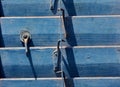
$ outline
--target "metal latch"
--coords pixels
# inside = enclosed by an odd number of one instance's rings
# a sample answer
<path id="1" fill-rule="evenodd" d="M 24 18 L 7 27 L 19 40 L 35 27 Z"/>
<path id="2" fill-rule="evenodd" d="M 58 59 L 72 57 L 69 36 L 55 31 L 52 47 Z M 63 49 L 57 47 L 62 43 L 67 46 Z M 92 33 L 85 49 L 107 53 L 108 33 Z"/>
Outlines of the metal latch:
<path id="1" fill-rule="evenodd" d="M 20 39 L 24 44 L 25 48 L 25 52 L 28 53 L 28 44 L 31 38 L 31 36 L 30 32 L 26 30 L 22 30 L 20 33 Z"/>
<path id="2" fill-rule="evenodd" d="M 65 10 L 62 8 L 58 8 L 58 11 L 60 11 L 62 15 L 61 19 L 62 17 L 62 24 L 63 30 L 65 34 L 64 35 L 65 38 L 67 38 L 67 34 L 66 27 L 66 21 L 65 14 Z"/>
<path id="3" fill-rule="evenodd" d="M 54 10 L 55 8 L 56 0 L 50 0 L 50 10 Z"/>
<path id="4" fill-rule="evenodd" d="M 57 48 L 54 50 L 53 55 L 54 67 L 54 72 L 56 72 L 56 73 L 60 71 L 61 56 L 60 45 L 61 42 L 65 42 L 66 41 L 59 39 L 61 40 L 58 40 L 57 44 Z"/>
<path id="5" fill-rule="evenodd" d="M 59 39 L 61 40 L 58 40 L 57 45 L 57 47 L 53 53 L 53 55 L 54 61 L 53 59 L 54 63 L 54 71 L 56 74 L 60 74 L 61 78 L 62 76 L 63 81 L 64 85 L 63 83 L 64 87 L 68 87 L 66 85 L 66 80 L 64 71 L 62 69 L 62 63 L 61 65 L 62 59 L 62 54 L 60 48 L 60 44 L 61 42 L 65 42 L 65 40 L 61 39 L 63 40 Z"/>

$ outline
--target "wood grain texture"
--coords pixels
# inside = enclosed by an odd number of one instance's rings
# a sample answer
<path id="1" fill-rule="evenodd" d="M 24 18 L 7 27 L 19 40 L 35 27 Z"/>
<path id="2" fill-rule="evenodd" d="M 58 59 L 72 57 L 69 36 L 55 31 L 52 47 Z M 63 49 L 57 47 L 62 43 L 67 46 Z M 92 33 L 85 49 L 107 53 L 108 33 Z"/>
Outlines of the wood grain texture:
<path id="1" fill-rule="evenodd" d="M 54 3 L 55 10 L 53 11 L 50 10 L 50 2 L 51 4 L 50 0 L 30 0 L 32 1 L 26 0 L 27 1 L 22 0 L 18 1 L 20 0 L 1 0 L 0 6 L 1 8 L 1 16 L 46 16 L 50 15 L 52 16 L 59 15 L 59 11 L 58 13 L 57 10 L 59 7 L 66 9 L 65 10 L 66 15 L 70 16 L 83 15 L 111 15 L 109 14 L 114 15 L 119 15 L 120 13 L 119 11 L 120 7 L 119 8 L 120 1 L 118 0 L 99 0 L 101 1 L 95 0 L 62 0 L 62 4 L 60 6 L 59 4 L 59 0 L 56 0 L 55 5 Z"/>
<path id="2" fill-rule="evenodd" d="M 41 87 L 39 86 L 46 87 L 62 87 L 63 83 L 62 80 L 56 79 L 42 79 L 38 80 L 2 80 L 0 81 L 1 87 L 17 87 L 15 86 L 20 87 Z M 34 79 L 34 78 L 33 77 L 33 79 Z"/>
<path id="3" fill-rule="evenodd" d="M 20 33 L 22 30 L 26 30 L 30 32 L 31 34 L 31 40 L 29 44 L 31 46 L 49 46 L 47 45 L 51 46 L 56 45 L 56 44 L 58 40 L 60 35 L 59 36 L 60 30 L 60 25 L 59 21 L 60 23 L 59 17 L 57 18 L 23 18 L 19 17 L 21 18 L 1 18 L 1 25 L 2 37 L 4 38 L 2 38 L 4 42 L 3 46 L 11 46 L 9 47 L 18 46 L 23 46 L 22 42 L 20 40 Z"/>
<path id="4" fill-rule="evenodd" d="M 120 64 L 120 55 L 119 48 L 66 48 L 61 50 L 62 54 L 62 66 L 67 77 L 107 77 L 114 77 L 120 76 L 120 68 L 119 70 Z M 25 50 L 24 48 L 20 49 L 1 49 L 0 52 L 1 58 L 0 56 L 2 66 L 1 66 L 4 72 L 2 73 L 6 76 L 3 77 L 10 78 L 19 78 L 30 77 L 28 78 L 37 77 L 56 77 L 56 75 L 54 72 L 54 65 L 53 50 L 54 52 L 55 48 L 41 48 L 37 47 L 39 48 L 31 48 L 30 50 L 30 54 L 26 56 Z"/>
<path id="5" fill-rule="evenodd" d="M 30 43 L 28 44 L 31 46 L 56 46 L 57 41 L 61 38 L 61 37 L 66 39 L 67 43 L 72 46 L 77 46 L 81 45 L 83 46 L 106 45 L 119 45 L 120 43 L 120 29 L 119 21 L 120 23 L 120 18 L 118 15 L 117 17 L 113 16 L 90 16 L 84 17 L 78 16 L 76 17 L 67 17 L 65 23 L 65 29 L 67 36 L 67 38 L 64 37 L 64 29 L 62 29 L 61 20 L 59 17 L 50 17 L 44 18 L 38 17 L 26 17 L 28 18 L 22 17 L 24 18 L 20 17 L 16 18 L 17 17 L 8 18 L 10 17 L 5 18 L 1 18 L 1 32 L 2 36 L 1 40 L 3 44 L 1 47 L 19 47 L 23 46 L 20 40 L 20 31 L 25 29 L 29 31 L 31 34 L 32 38 Z"/>
<path id="6" fill-rule="evenodd" d="M 61 0 L 63 1 L 63 5 L 62 3 L 64 10 L 65 8 L 66 14 L 66 15 L 70 16 L 85 15 L 118 15 L 120 14 L 119 9 L 120 9 L 119 6 L 120 1 L 116 0 Z"/>

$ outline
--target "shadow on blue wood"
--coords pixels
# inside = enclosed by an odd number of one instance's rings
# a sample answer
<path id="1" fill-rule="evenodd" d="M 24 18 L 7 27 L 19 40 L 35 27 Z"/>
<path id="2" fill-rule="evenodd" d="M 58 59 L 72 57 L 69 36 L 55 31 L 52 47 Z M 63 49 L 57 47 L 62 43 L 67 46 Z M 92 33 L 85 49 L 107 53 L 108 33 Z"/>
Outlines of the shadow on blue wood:
<path id="1" fill-rule="evenodd" d="M 14 49 L 8 50 L 10 49 L 6 50 L 0 50 L 1 60 L 2 63 L 1 63 L 3 68 L 4 74 L 6 78 L 15 78 L 32 77 L 30 78 L 35 77 L 35 78 L 40 77 L 56 77 L 56 74 L 54 73 L 53 66 L 52 53 L 54 49 L 48 49 L 50 48 L 43 49 L 39 49 L 40 48 L 36 49 L 31 49 L 30 53 L 31 54 L 27 55 L 26 56 L 25 49 Z"/>
<path id="2" fill-rule="evenodd" d="M 2 4 L 1 0 L 0 1 L 0 17 L 4 16 L 4 14 Z"/>
<path id="3" fill-rule="evenodd" d="M 5 76 L 2 63 L 1 58 L 0 56 L 0 78 L 5 78 Z"/>
<path id="4" fill-rule="evenodd" d="M 30 50 L 28 48 L 28 52 L 26 54 L 27 58 L 28 58 L 32 71 L 33 74 L 35 79 L 37 78 L 37 76 L 34 66 L 31 54 Z"/>
<path id="5" fill-rule="evenodd" d="M 69 76 L 72 77 L 79 77 L 79 73 L 75 59 L 76 59 L 74 55 L 75 55 L 73 49 L 74 48 L 69 48 L 71 49 L 65 49 L 66 54 L 66 58 L 67 62 L 64 60 L 64 56 L 63 59 L 63 61 L 65 65 L 67 68 L 66 70 L 68 70 Z M 72 73 L 73 72 L 75 73 Z"/>
<path id="6" fill-rule="evenodd" d="M 60 36 L 59 33 L 60 35 L 60 26 L 59 21 L 60 23 L 59 17 L 53 18 L 55 17 L 47 18 L 36 18 L 38 17 L 32 18 L 23 18 L 19 17 L 21 18 L 1 18 L 1 31 L 3 39 L 3 41 L 0 41 L 4 44 L 0 44 L 4 47 L 5 46 L 14 47 L 12 46 L 16 47 L 16 46 L 18 47 L 23 46 L 22 42 L 20 40 L 20 31 L 23 30 L 28 30 L 31 34 L 31 43 L 30 41 L 29 46 L 55 46 Z"/>
<path id="7" fill-rule="evenodd" d="M 102 76 L 107 77 L 116 76 L 114 77 L 120 76 L 120 68 L 119 70 L 120 65 L 118 61 L 119 61 L 119 57 L 117 56 L 120 56 L 120 53 L 118 48 L 73 48 L 75 49 L 70 48 L 66 48 L 62 51 L 63 53 L 63 58 L 64 70 L 67 77 L 80 77 L 78 76 L 83 77 L 89 77 L 96 76 L 94 77 L 100 76 L 98 77 Z"/>
<path id="8" fill-rule="evenodd" d="M 74 80 L 73 78 L 66 78 L 65 80 L 64 78 L 64 83 L 65 87 L 75 87 Z"/>
<path id="9" fill-rule="evenodd" d="M 66 20 L 65 28 L 66 30 L 67 36 L 66 40 L 70 46 L 83 45 L 83 46 L 88 45 L 119 45 L 119 43 L 120 43 L 118 39 L 120 39 L 120 34 L 119 29 L 118 25 L 119 26 L 118 22 L 119 20 L 120 22 L 119 17 L 111 16 L 104 16 L 106 17 L 102 16 L 101 17 L 97 16 L 99 17 L 67 17 Z"/>
<path id="10" fill-rule="evenodd" d="M 4 42 L 2 34 L 1 24 L 0 26 L 0 47 L 4 47 Z"/>
<path id="11" fill-rule="evenodd" d="M 0 47 L 4 47 L 4 43 L 2 35 L 1 24 L 0 25 Z M 4 15 L 3 12 L 1 0 L 0 1 L 0 17 L 2 17 Z M 1 20 L 1 19 L 0 18 L 0 20 Z"/>
<path id="12" fill-rule="evenodd" d="M 57 14 L 59 5 L 59 0 L 51 0 L 51 5 L 50 9 L 53 13 L 54 15 Z"/>
<path id="13" fill-rule="evenodd" d="M 120 71 L 119 66 L 120 68 L 119 60 L 120 60 L 119 56 L 120 56 L 119 48 L 72 48 L 74 49 L 68 48 L 64 48 L 66 49 L 62 50 L 63 59 L 63 67 L 66 77 L 87 77 L 95 77 L 99 76 L 104 77 L 115 77 L 120 76 Z M 4 72 L 4 76 L 7 78 L 20 78 L 29 77 L 29 78 L 36 77 L 34 78 L 41 77 L 56 77 L 56 75 L 54 71 L 54 67 L 52 55 L 54 48 L 34 48 L 36 49 L 31 48 L 30 51 L 31 55 L 27 56 L 26 57 L 25 49 L 1 49 L 0 52 L 2 65 L 0 66 L 2 67 Z"/>
<path id="14" fill-rule="evenodd" d="M 67 42 L 70 46 L 77 46 L 76 36 L 75 35 L 73 22 L 72 17 L 66 17 L 65 20 L 65 25 L 64 23 L 65 27 L 66 37 L 65 38 Z"/>
<path id="15" fill-rule="evenodd" d="M 67 36 L 66 40 L 70 46 L 74 46 L 81 45 L 85 46 L 90 45 L 119 45 L 120 43 L 119 38 L 120 40 L 120 31 L 119 26 L 120 28 L 119 21 L 120 23 L 120 18 L 118 15 L 117 17 L 113 16 L 101 16 L 99 17 L 67 17 L 65 23 L 65 30 L 67 34 Z M 61 22 L 60 21 L 59 17 L 53 18 L 55 17 L 41 18 L 34 17 L 29 18 L 25 18 L 19 17 L 21 18 L 1 18 L 1 30 L 3 41 L 0 42 L 4 43 L 1 45 L 8 47 L 15 47 L 19 46 L 19 47 L 23 46 L 20 40 L 20 31 L 26 29 L 31 33 L 32 37 L 31 43 L 28 45 L 33 46 L 55 46 L 56 44 L 56 43 L 60 37 L 60 33 L 63 34 L 65 34 L 64 33 L 60 27 L 61 26 L 59 22 Z"/>
<path id="16" fill-rule="evenodd" d="M 65 8 L 66 9 L 65 12 L 66 14 L 66 11 L 69 16 L 76 16 L 77 15 L 76 12 L 76 8 L 75 7 L 76 3 L 74 3 L 74 0 L 62 0 Z"/>

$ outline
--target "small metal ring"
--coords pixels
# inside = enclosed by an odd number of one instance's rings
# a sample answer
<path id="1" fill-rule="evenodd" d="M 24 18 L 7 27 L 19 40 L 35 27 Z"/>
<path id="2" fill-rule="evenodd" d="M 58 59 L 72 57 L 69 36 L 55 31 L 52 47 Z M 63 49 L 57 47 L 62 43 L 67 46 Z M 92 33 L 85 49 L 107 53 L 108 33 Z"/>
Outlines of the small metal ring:
<path id="1" fill-rule="evenodd" d="M 31 39 L 31 35 L 30 32 L 26 30 L 22 30 L 20 33 L 20 39 L 23 43 L 24 41 L 24 39 L 29 38 L 27 39 Z"/>

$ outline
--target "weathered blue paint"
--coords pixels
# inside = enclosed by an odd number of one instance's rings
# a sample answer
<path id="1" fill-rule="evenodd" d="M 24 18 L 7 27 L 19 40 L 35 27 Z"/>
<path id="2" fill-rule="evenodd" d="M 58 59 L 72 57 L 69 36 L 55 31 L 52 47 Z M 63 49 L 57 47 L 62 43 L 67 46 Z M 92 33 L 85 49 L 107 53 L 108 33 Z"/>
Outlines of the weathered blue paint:
<path id="1" fill-rule="evenodd" d="M 86 45 L 118 45 L 120 42 L 119 43 L 120 36 L 119 21 L 120 21 L 119 17 L 111 16 L 102 16 L 94 17 L 96 16 L 90 17 L 82 17 L 76 16 L 78 17 L 70 17 L 66 18 L 66 28 L 67 36 L 68 34 L 67 40 L 70 45 L 74 46 L 79 45 L 77 46 L 81 45 L 85 46 Z"/>
<path id="2" fill-rule="evenodd" d="M 20 0 L 1 0 L 0 6 L 1 8 L 1 15 L 4 16 L 41 16 L 39 15 L 43 16 L 54 15 L 58 15 L 57 12 L 57 8 L 59 7 L 61 7 L 65 9 L 66 15 L 72 16 L 79 15 L 106 15 L 110 14 L 113 15 L 120 14 L 119 10 L 120 8 L 119 6 L 120 2 L 119 0 L 99 0 L 101 1 L 97 0 L 62 0 L 62 2 L 61 6 L 59 5 L 59 1 L 61 0 L 56 0 L 55 5 L 55 10 L 53 11 L 50 10 L 50 0 L 30 0 L 32 1 L 26 0 L 27 1 L 22 0 L 18 1 Z"/>
<path id="3" fill-rule="evenodd" d="M 119 10 L 120 8 L 119 6 L 120 2 L 120 1 L 116 0 L 61 0 L 63 1 L 63 5 L 62 3 L 64 9 L 65 9 L 67 15 L 69 16 L 84 15 L 113 15 L 120 14 Z"/>
<path id="4" fill-rule="evenodd" d="M 27 1 L 21 0 L 22 1 L 16 0 L 5 0 L 1 1 L 1 6 L 2 14 L 1 12 L 2 16 L 43 16 L 47 15 L 45 16 L 52 15 L 56 15 L 56 13 L 53 13 L 50 9 L 50 0 L 30 0 L 32 1 L 26 0 Z"/>
<path id="5" fill-rule="evenodd" d="M 3 36 L 2 37 L 4 38 L 2 38 L 4 42 L 3 46 L 11 46 L 9 47 L 16 46 L 22 46 L 22 42 L 20 40 L 20 31 L 23 30 L 28 30 L 31 34 L 31 42 L 28 44 L 31 46 L 51 46 L 56 45 L 58 38 L 59 40 L 60 26 L 60 21 L 59 17 L 57 18 L 36 18 L 38 17 L 34 18 L 23 18 L 19 17 L 21 18 L 1 18 L 1 32 Z"/>
<path id="6" fill-rule="evenodd" d="M 29 77 L 55 77 L 55 74 L 53 70 L 53 66 L 52 51 L 53 53 L 54 49 L 48 49 L 50 48 L 42 49 L 36 48 L 38 49 L 31 49 L 29 54 L 27 55 L 26 56 L 25 49 L 13 49 L 9 50 L 9 49 L 4 50 L 0 50 L 0 56 L 1 54 L 0 58 L 1 60 L 4 73 L 4 77 L 9 78 L 13 78 L 18 77 L 16 78 Z"/>
<path id="7" fill-rule="evenodd" d="M 98 77 L 103 76 L 101 77 L 106 76 L 110 77 L 113 76 L 120 76 L 120 71 L 119 66 L 120 68 L 119 60 L 120 60 L 119 56 L 120 56 L 119 48 L 66 48 L 62 50 L 63 60 L 63 65 L 66 66 L 62 68 L 66 68 L 63 70 L 65 71 L 67 76 L 70 77 L 93 77 L 91 76 L 95 77 L 100 76 Z"/>
<path id="8" fill-rule="evenodd" d="M 0 86 L 3 87 L 62 87 L 63 83 L 63 81 L 59 79 L 42 79 L 38 80 L 0 80 Z M 34 78 L 33 77 L 33 79 L 34 79 Z"/>
<path id="9" fill-rule="evenodd" d="M 95 79 L 89 78 L 83 79 L 85 78 L 82 79 L 78 78 L 74 79 L 74 86 L 72 87 L 120 87 L 120 82 L 119 84 L 120 80 L 119 78 L 113 78 L 115 77 L 109 78 L 105 78 L 105 79 L 101 77 L 99 78 L 100 77 L 96 78 L 92 77 Z"/>
<path id="10" fill-rule="evenodd" d="M 116 78 L 112 77 L 108 78 L 102 77 L 93 77 L 87 78 L 88 77 L 84 78 L 79 78 L 67 79 L 66 81 L 66 85 L 64 86 L 69 87 L 120 87 L 119 81 L 120 83 L 120 78 L 118 77 L 119 78 L 115 77 Z M 52 78 L 50 79 L 49 77 L 49 80 L 44 78 L 45 79 L 31 80 L 14 80 L 16 79 L 12 80 L 0 80 L 0 83 L 1 87 L 42 87 L 40 86 L 45 87 L 64 87 L 63 84 L 64 84 L 62 79 L 58 78 L 54 79 L 56 78 L 52 79 Z"/>
<path id="11" fill-rule="evenodd" d="M 0 87 L 41 87 L 39 86 L 46 87 L 64 87 L 63 85 L 65 82 L 65 87 L 120 87 L 120 50 L 119 46 L 115 46 L 120 44 L 120 15 L 119 17 L 120 11 L 119 0 L 61 0 L 61 5 L 59 5 L 60 0 L 56 0 L 52 3 L 54 6 L 54 10 L 50 10 L 50 0 L 7 0 L 0 0 L 0 16 L 3 18 L 0 18 L 0 48 L 0 65 Z M 60 49 L 61 58 L 58 62 L 59 67 L 61 65 L 63 71 L 66 79 L 60 78 L 60 74 L 54 72 L 54 66 L 53 51 L 55 50 L 57 41 L 62 38 L 66 39 L 66 43 L 61 44 L 69 46 L 64 48 Z M 20 30 L 27 30 L 31 33 L 32 37 L 31 41 L 28 45 L 30 48 L 28 53 L 26 54 L 25 50 L 22 46 L 24 45 L 20 40 Z M 61 13 L 56 10 L 60 7 L 65 10 L 65 17 L 64 21 L 65 29 L 64 31 L 62 23 L 63 24 L 60 18 Z M 65 31 L 67 38 L 64 37 Z M 3 48 L 8 47 L 10 48 Z"/>
<path id="12" fill-rule="evenodd" d="M 119 48 L 72 48 L 64 48 L 66 49 L 62 49 L 63 63 L 63 65 L 64 71 L 67 77 L 89 77 L 94 76 L 92 77 L 99 76 L 109 76 L 107 77 L 116 76 L 120 76 L 120 71 L 119 67 L 120 67 L 119 61 L 120 59 L 120 55 Z M 12 78 L 14 77 L 18 78 L 27 77 L 56 77 L 55 72 L 54 74 L 53 67 L 54 67 L 52 54 L 55 49 L 53 48 L 31 48 L 30 50 L 30 54 L 27 56 L 26 57 L 25 50 L 26 49 L 1 49 L 0 51 L 2 67 L 4 72 L 4 77 L 8 78 Z"/>
<path id="13" fill-rule="evenodd" d="M 65 30 L 67 33 L 67 40 L 68 44 L 72 46 L 87 45 L 119 45 L 120 43 L 120 27 L 119 23 L 120 21 L 120 17 L 110 16 L 103 16 L 99 17 L 68 17 L 66 18 L 65 27 L 66 28 Z M 22 46 L 22 44 L 19 37 L 20 31 L 25 29 L 26 27 L 32 36 L 32 40 L 30 44 L 30 46 L 55 46 L 57 42 L 60 37 L 60 33 L 63 34 L 64 34 L 64 30 L 61 27 L 61 21 L 59 17 L 53 18 L 54 17 L 42 18 L 33 17 L 29 18 L 25 18 L 19 17 L 21 18 L 1 18 L 1 27 L 2 39 L 4 44 L 2 46 L 14 47 L 18 46 L 18 47 Z M 64 35 L 63 36 L 64 39 Z"/>

